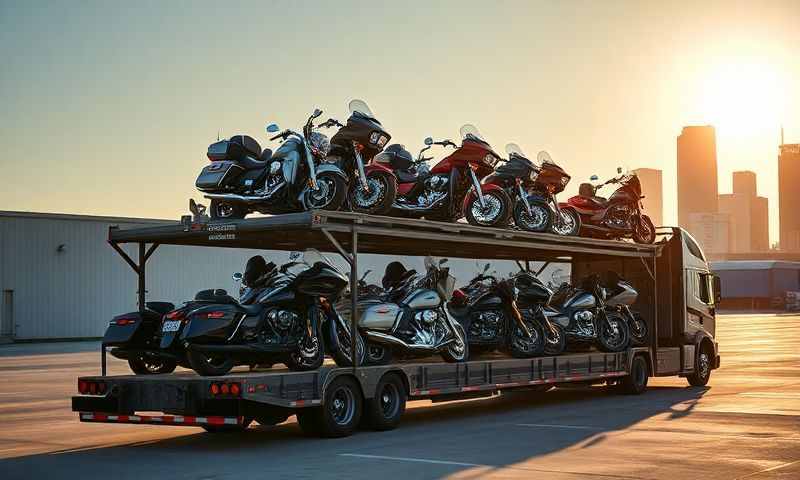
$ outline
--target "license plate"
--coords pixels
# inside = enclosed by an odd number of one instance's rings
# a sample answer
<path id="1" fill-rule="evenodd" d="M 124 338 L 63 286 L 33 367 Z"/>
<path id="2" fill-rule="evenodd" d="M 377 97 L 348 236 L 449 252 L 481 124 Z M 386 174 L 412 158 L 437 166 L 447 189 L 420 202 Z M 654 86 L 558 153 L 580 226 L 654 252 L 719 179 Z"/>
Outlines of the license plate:
<path id="1" fill-rule="evenodd" d="M 162 332 L 176 332 L 180 329 L 181 323 L 181 321 L 165 321 L 163 324 L 162 328 Z"/>

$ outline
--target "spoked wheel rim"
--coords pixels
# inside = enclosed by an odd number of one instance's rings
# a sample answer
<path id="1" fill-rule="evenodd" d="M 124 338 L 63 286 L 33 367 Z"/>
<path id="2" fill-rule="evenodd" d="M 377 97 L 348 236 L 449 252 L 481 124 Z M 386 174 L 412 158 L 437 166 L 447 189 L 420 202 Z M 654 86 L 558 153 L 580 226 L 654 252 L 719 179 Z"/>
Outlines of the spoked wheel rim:
<path id="1" fill-rule="evenodd" d="M 328 408 L 332 419 L 338 425 L 345 426 L 351 423 L 355 414 L 355 399 L 354 394 L 350 388 L 340 386 L 334 391 L 328 404 Z"/>
<path id="2" fill-rule="evenodd" d="M 343 356 L 353 364 L 355 361 L 352 355 L 352 343 L 351 336 L 348 331 L 343 328 L 342 326 L 337 324 L 337 331 L 339 348 Z M 356 338 L 356 358 L 363 359 L 365 346 L 363 340 L 359 334 Z"/>
<path id="3" fill-rule="evenodd" d="M 148 372 L 153 373 L 158 373 L 165 367 L 165 363 L 163 360 L 151 359 L 145 356 L 146 357 L 141 358 L 142 364 Z"/>
<path id="4" fill-rule="evenodd" d="M 392 382 L 388 382 L 383 385 L 383 387 L 379 393 L 379 399 L 381 411 L 384 418 L 392 418 L 397 414 L 400 407 L 400 393 L 396 384 Z"/>
<path id="5" fill-rule="evenodd" d="M 366 177 L 367 189 L 364 189 L 360 182 L 355 182 L 353 200 L 357 208 L 366 209 L 372 208 L 381 203 L 385 197 L 387 188 L 385 181 L 375 175 Z"/>
<path id="6" fill-rule="evenodd" d="M 558 221 L 554 222 L 552 228 L 555 233 L 562 236 L 568 236 L 575 235 L 576 231 L 577 223 L 573 212 L 569 210 L 562 210 Z"/>
<path id="7" fill-rule="evenodd" d="M 518 350 L 525 353 L 531 353 L 537 351 L 537 346 L 541 340 L 539 332 L 535 327 L 534 322 L 523 320 L 527 328 L 530 333 L 530 337 L 517 325 L 514 326 L 514 334 L 512 340 L 513 346 Z"/>
<path id="8" fill-rule="evenodd" d="M 548 329 L 545 339 L 546 344 L 545 347 L 547 349 L 553 350 L 558 348 L 562 342 L 562 332 L 560 329 L 553 327 L 552 329 Z"/>
<path id="9" fill-rule="evenodd" d="M 309 337 L 307 336 L 302 339 L 298 346 L 297 350 L 291 354 L 297 363 L 306 367 L 314 365 L 320 353 L 320 344 L 315 334 L 314 336 Z"/>
<path id="10" fill-rule="evenodd" d="M 709 373 L 710 369 L 710 362 L 708 354 L 704 352 L 702 352 L 699 357 L 698 362 L 698 373 L 700 374 L 701 378 L 705 378 Z"/>
<path id="11" fill-rule="evenodd" d="M 519 219 L 522 224 L 521 227 L 527 230 L 541 230 L 546 226 L 549 213 L 545 207 L 541 205 L 531 205 L 531 211 L 529 215 L 527 209 L 523 208 Z"/>
<path id="12" fill-rule="evenodd" d="M 310 189 L 307 194 L 307 204 L 309 208 L 316 209 L 323 209 L 329 205 L 332 202 L 336 195 L 336 186 L 334 181 L 332 178 L 324 177 L 318 177 L 316 182 L 317 184 L 317 190 Z"/>
<path id="13" fill-rule="evenodd" d="M 651 227 L 651 223 L 642 218 L 638 223 L 636 228 L 638 239 L 642 243 L 653 243 L 655 239 L 655 230 Z"/>
<path id="14" fill-rule="evenodd" d="M 611 321 L 613 320 L 606 319 L 603 323 L 602 331 L 607 344 L 611 349 L 617 349 L 621 347 L 625 340 L 621 327 L 619 325 L 619 320 Z"/>
<path id="15" fill-rule="evenodd" d="M 501 214 L 503 209 L 503 201 L 495 195 L 490 193 L 483 195 L 485 207 L 481 207 L 480 200 L 476 198 L 471 207 L 471 213 L 473 217 L 478 223 L 487 225 L 495 223 Z"/>
<path id="16" fill-rule="evenodd" d="M 226 202 L 217 204 L 215 209 L 217 218 L 228 218 L 232 217 L 235 211 L 234 206 Z"/>

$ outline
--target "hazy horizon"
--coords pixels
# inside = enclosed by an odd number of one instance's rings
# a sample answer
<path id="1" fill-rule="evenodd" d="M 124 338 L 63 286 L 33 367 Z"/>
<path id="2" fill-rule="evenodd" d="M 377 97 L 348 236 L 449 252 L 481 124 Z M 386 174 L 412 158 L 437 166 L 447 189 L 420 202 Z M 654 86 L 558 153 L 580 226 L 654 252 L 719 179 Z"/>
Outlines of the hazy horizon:
<path id="1" fill-rule="evenodd" d="M 0 2 L 0 47 L 5 65 L 0 78 L 0 96 L 5 112 L 0 123 L 4 187 L 0 193 L 0 209 L 123 216 L 177 218 L 186 211 L 188 197 L 202 198 L 193 187 L 208 145 L 220 135 L 249 134 L 270 147 L 263 127 L 270 122 L 297 129 L 315 106 L 344 121 L 349 99 L 364 98 L 396 141 L 416 154 L 426 136 L 456 139 L 460 125 L 473 122 L 498 152 L 513 141 L 532 154 L 544 148 L 573 176 L 563 200 L 593 173 L 607 179 L 618 167 L 663 169 L 665 223 L 676 223 L 676 139 L 683 126 L 713 124 L 717 131 L 720 194 L 731 192 L 731 172 L 750 169 L 758 174 L 758 193 L 769 198 L 771 243 L 778 239 L 777 157 L 782 123 L 787 143 L 800 143 L 800 28 L 800 1 L 743 2 L 463 2 L 235 2 L 234 6 L 216 2 Z"/>

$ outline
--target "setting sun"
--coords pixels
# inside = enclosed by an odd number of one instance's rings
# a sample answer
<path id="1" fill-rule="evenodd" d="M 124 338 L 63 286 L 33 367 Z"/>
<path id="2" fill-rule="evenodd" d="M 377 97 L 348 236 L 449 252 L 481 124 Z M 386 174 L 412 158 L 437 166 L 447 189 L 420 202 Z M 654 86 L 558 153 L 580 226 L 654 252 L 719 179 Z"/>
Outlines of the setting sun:
<path id="1" fill-rule="evenodd" d="M 744 140 L 767 133 L 777 133 L 783 114 L 783 103 L 786 87 L 780 72 L 773 64 L 756 59 L 731 59 L 711 65 L 700 90 L 699 110 L 717 130 L 718 134 L 726 140 Z"/>

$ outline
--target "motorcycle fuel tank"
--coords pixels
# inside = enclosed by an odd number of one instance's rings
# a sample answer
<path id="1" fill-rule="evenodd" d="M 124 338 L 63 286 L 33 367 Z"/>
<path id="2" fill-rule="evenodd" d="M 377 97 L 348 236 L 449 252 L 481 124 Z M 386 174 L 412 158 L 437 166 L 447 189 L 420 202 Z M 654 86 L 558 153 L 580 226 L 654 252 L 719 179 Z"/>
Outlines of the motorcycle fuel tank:
<path id="1" fill-rule="evenodd" d="M 625 283 L 619 283 L 619 290 L 617 294 L 607 299 L 606 304 L 610 306 L 633 305 L 636 301 L 638 297 L 638 293 L 632 286 Z"/>
<path id="2" fill-rule="evenodd" d="M 589 309 L 596 307 L 596 302 L 595 298 L 592 294 L 585 292 L 578 292 L 570 298 L 564 303 L 564 308 Z"/>
<path id="3" fill-rule="evenodd" d="M 363 312 L 359 321 L 359 326 L 367 329 L 389 331 L 393 328 L 398 317 L 401 311 L 401 307 L 398 304 L 384 303 L 368 306 Z"/>
<path id="4" fill-rule="evenodd" d="M 431 309 L 440 306 L 441 300 L 438 293 L 433 290 L 416 290 L 403 299 L 402 303 L 413 309 Z"/>

